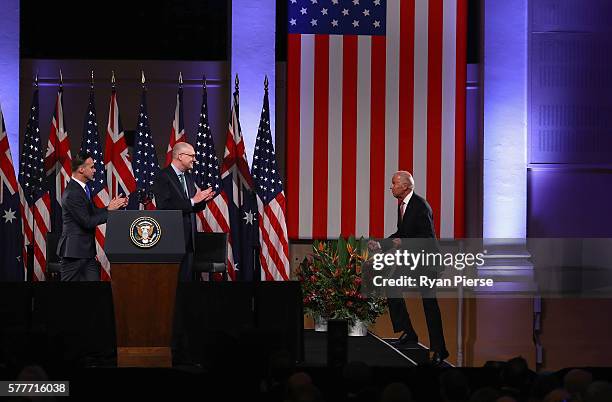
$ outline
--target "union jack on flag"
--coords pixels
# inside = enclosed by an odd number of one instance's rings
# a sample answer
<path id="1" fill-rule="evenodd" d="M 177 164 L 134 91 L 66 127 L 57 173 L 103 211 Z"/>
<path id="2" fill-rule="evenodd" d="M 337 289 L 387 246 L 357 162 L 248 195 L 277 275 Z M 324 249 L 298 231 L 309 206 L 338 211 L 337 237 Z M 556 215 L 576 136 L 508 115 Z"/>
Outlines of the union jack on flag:
<path id="1" fill-rule="evenodd" d="M 19 191 L 10 149 L 9 142 L 5 126 L 2 110 L 0 108 L 0 246 L 0 281 L 7 281 L 16 282 L 24 280 L 24 269 L 22 257 L 23 253 L 22 224 Z"/>
<path id="2" fill-rule="evenodd" d="M 166 155 L 166 166 L 168 166 L 172 160 L 172 150 L 175 144 L 179 142 L 186 142 L 187 140 L 184 127 L 183 108 L 183 90 L 182 73 L 179 76 L 179 86 L 176 99 L 176 103 L 174 117 L 172 124 L 172 128 Z"/>
<path id="3" fill-rule="evenodd" d="M 243 138 L 239 121 L 239 104 L 238 79 L 236 76 L 236 89 L 234 93 L 221 172 L 223 191 L 227 194 L 230 224 L 230 236 L 234 261 L 234 266 L 228 267 L 228 273 L 235 272 L 233 279 L 250 281 L 254 278 L 255 249 L 258 245 L 257 234 L 257 209 L 252 177 L 249 170 Z"/>
<path id="4" fill-rule="evenodd" d="M 64 118 L 63 105 L 63 86 L 60 84 L 57 94 L 45 159 L 45 166 L 47 178 L 47 185 L 50 192 L 52 224 L 52 231 L 58 234 L 62 232 L 62 219 L 61 198 L 68 182 L 71 176 L 71 159 L 70 144 Z"/>
<path id="5" fill-rule="evenodd" d="M 127 196 L 136 191 L 136 181 L 132 170 L 132 166 L 121 122 L 118 105 L 115 85 L 113 84 L 109 108 L 108 122 L 105 143 L 104 161 L 106 166 L 107 178 L 107 184 L 109 188 L 109 195 L 112 199 L 122 194 Z"/>

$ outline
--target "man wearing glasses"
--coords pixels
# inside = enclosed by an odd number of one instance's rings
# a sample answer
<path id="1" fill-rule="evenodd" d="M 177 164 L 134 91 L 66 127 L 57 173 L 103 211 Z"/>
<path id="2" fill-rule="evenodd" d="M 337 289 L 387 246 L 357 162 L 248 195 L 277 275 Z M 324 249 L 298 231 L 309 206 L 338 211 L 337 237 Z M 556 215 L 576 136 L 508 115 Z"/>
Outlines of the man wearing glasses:
<path id="1" fill-rule="evenodd" d="M 193 168 L 195 157 L 194 148 L 189 143 L 180 142 L 173 147 L 171 163 L 158 174 L 152 188 L 155 198 L 157 209 L 168 210 L 181 210 L 183 219 L 184 235 L 186 247 L 186 254 L 181 263 L 179 274 L 179 281 L 189 281 L 192 275 L 192 269 L 196 223 L 195 213 L 202 210 L 206 207 L 206 202 L 214 197 L 214 191 L 210 188 L 203 190 L 197 188 L 189 171 Z"/>

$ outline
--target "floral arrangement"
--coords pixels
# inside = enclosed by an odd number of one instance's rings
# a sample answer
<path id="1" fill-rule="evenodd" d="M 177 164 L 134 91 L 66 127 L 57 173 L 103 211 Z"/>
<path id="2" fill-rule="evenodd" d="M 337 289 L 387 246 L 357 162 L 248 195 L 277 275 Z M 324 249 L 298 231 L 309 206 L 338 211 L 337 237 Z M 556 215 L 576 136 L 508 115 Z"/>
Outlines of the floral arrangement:
<path id="1" fill-rule="evenodd" d="M 361 321 L 368 325 L 372 324 L 386 309 L 386 299 L 380 295 L 372 294 L 364 295 L 361 288 L 362 280 L 362 265 L 368 258 L 367 248 L 364 241 L 352 237 L 347 240 L 342 238 L 331 241 L 315 241 L 313 245 L 313 253 L 303 260 L 298 269 L 297 274 L 302 284 L 304 311 L 314 318 L 335 319 L 346 319 L 349 325 L 355 325 L 356 321 Z"/>

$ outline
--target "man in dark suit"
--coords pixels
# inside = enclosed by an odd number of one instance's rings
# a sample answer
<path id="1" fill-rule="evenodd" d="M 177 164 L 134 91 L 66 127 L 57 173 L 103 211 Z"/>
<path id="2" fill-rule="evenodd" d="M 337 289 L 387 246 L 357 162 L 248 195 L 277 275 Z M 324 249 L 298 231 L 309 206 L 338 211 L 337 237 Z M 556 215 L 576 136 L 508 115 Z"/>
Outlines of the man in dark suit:
<path id="1" fill-rule="evenodd" d="M 398 229 L 383 244 L 382 248 L 387 249 L 392 247 L 400 248 L 402 238 L 431 239 L 436 243 L 432 209 L 426 200 L 414 193 L 414 179 L 408 171 L 398 171 L 392 176 L 391 192 L 398 201 Z M 432 361 L 433 365 L 440 365 L 445 358 L 449 355 L 445 345 L 440 311 L 434 291 L 429 289 L 421 289 L 424 310 L 427 323 L 430 341 L 430 347 L 433 352 Z M 418 337 L 413 327 L 403 298 L 388 298 L 388 305 L 394 331 L 403 333 L 398 340 L 399 344 L 418 343 Z M 381 251 L 381 246 L 378 242 L 370 241 L 368 246 L 373 251 Z"/>
<path id="2" fill-rule="evenodd" d="M 63 222 L 62 233 L 58 242 L 57 254 L 61 259 L 61 281 L 100 281 L 100 269 L 96 260 L 95 237 L 95 229 L 97 225 L 105 223 L 107 219 L 108 211 L 117 209 L 126 206 L 128 201 L 127 197 L 118 197 L 111 200 L 107 208 L 96 208 L 91 199 L 91 194 L 87 182 L 93 179 L 95 171 L 94 162 L 89 154 L 79 152 L 72 161 L 72 177 L 65 189 L 62 199 L 62 216 Z"/>
<path id="3" fill-rule="evenodd" d="M 157 209 L 170 210 L 181 210 L 182 214 L 186 249 L 186 254 L 181 263 L 179 275 L 179 281 L 190 281 L 192 272 L 193 254 L 195 248 L 194 241 L 196 229 L 195 213 L 204 209 L 207 201 L 213 198 L 215 192 L 210 188 L 203 190 L 197 188 L 189 172 L 193 167 L 196 155 L 194 149 L 188 142 L 178 142 L 172 150 L 172 160 L 169 166 L 161 170 L 157 176 L 152 187 Z"/>

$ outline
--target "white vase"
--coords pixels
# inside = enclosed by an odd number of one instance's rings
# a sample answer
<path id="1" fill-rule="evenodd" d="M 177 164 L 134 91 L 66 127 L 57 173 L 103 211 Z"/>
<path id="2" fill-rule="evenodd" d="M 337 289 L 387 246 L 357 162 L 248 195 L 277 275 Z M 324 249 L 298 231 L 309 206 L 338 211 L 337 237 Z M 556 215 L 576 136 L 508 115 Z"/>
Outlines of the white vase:
<path id="1" fill-rule="evenodd" d="M 316 316 L 314 320 L 315 320 L 315 331 L 318 332 L 327 332 L 328 323 L 326 318 L 320 317 L 321 316 Z"/>
<path id="2" fill-rule="evenodd" d="M 348 335 L 354 337 L 362 337 L 367 335 L 368 331 L 367 325 L 362 321 L 356 321 L 355 324 L 349 327 Z"/>

